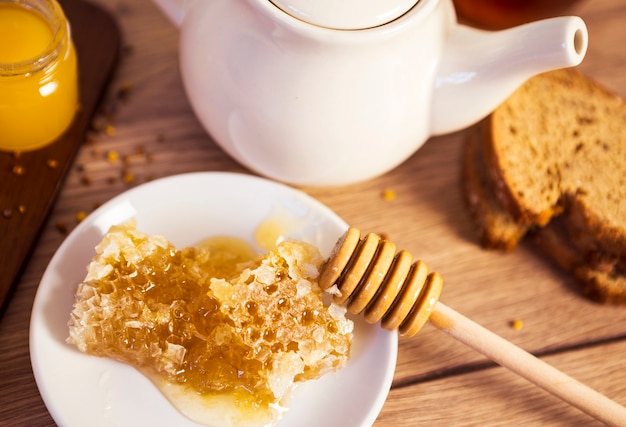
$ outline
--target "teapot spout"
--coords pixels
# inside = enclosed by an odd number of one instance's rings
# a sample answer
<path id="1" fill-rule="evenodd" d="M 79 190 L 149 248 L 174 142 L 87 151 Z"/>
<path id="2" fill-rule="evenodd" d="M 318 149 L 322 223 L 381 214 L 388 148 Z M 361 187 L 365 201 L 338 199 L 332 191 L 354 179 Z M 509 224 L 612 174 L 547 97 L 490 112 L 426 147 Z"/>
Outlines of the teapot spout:
<path id="1" fill-rule="evenodd" d="M 586 54 L 588 39 L 587 29 L 583 20 L 577 17 L 558 17 L 544 20 L 501 31 L 491 32 L 474 29 L 463 25 L 458 25 L 453 29 L 438 66 L 432 103 L 431 134 L 436 135 L 457 131 L 479 121 L 491 112 L 525 81 L 534 75 L 556 69 L 579 65 Z"/>
<path id="2" fill-rule="evenodd" d="M 161 10 L 165 15 L 176 27 L 180 28 L 187 12 L 194 3 L 196 3 L 196 0 L 152 0 Z"/>

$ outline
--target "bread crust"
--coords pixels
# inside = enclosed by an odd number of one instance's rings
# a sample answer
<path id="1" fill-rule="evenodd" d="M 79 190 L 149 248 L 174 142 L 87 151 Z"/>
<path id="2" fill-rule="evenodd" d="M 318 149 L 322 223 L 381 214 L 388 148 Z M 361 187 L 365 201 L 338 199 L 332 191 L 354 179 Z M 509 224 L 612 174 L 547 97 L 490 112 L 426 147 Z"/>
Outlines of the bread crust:
<path id="1" fill-rule="evenodd" d="M 549 225 L 538 230 L 533 235 L 533 241 L 552 261 L 565 270 L 572 272 L 577 280 L 583 284 L 583 294 L 590 299 L 600 303 L 619 304 L 626 304 L 626 276 L 616 268 L 606 268 L 604 264 L 591 263 L 585 255 L 578 251 L 569 236 L 563 218 L 555 218 Z"/>
<path id="2" fill-rule="evenodd" d="M 483 143 L 485 128 L 485 123 L 480 123 L 468 131 L 464 147 L 461 173 L 463 192 L 470 214 L 478 227 L 477 233 L 481 244 L 485 248 L 509 251 L 513 250 L 529 229 L 528 224 L 519 223 L 502 206 L 493 191 L 494 186 L 487 171 Z"/>
<path id="3" fill-rule="evenodd" d="M 571 68 L 542 74 L 528 81 L 491 115 L 487 122 L 487 131 L 484 139 L 486 160 L 496 196 L 506 210 L 520 223 L 544 226 L 554 217 L 566 211 L 571 226 L 570 232 L 582 235 L 592 242 L 588 246 L 613 254 L 626 254 L 626 124 L 626 103 L 615 95 Z"/>
<path id="4" fill-rule="evenodd" d="M 462 172 L 464 193 L 481 234 L 481 244 L 486 247 L 510 250 L 528 233 L 536 230 L 536 240 L 557 263 L 574 274 L 585 286 L 585 294 L 598 301 L 616 303 L 626 303 L 626 141 L 626 101 L 571 68 L 542 74 L 529 80 L 487 118 L 482 125 L 482 136 L 475 130 L 468 131 Z M 504 236 L 505 224 L 512 222 L 517 225 L 520 235 L 494 244 L 491 236 Z M 481 160 L 487 176 L 480 178 Z M 482 158 L 477 153 L 481 145 L 484 151 Z"/>

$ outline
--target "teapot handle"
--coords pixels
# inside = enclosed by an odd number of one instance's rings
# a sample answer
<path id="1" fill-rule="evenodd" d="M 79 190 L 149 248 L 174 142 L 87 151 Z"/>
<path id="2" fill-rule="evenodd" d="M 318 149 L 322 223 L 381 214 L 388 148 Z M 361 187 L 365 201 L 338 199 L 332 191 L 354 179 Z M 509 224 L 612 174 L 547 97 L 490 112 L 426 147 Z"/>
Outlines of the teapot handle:
<path id="1" fill-rule="evenodd" d="M 176 27 L 180 28 L 185 16 L 192 5 L 196 3 L 196 0 L 153 0 L 153 1 Z"/>

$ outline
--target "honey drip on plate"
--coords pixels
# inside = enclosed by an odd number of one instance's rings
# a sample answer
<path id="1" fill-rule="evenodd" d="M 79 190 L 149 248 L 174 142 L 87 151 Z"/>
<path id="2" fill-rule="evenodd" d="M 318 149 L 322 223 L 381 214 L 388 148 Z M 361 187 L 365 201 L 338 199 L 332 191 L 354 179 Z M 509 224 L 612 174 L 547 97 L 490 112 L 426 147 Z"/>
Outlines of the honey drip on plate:
<path id="1" fill-rule="evenodd" d="M 221 237 L 203 241 L 198 246 L 178 250 L 163 238 L 146 236 L 129 224 L 112 228 L 97 249 L 98 255 L 90 265 L 88 275 L 78 289 L 70 323 L 70 341 L 86 353 L 115 359 L 136 367 L 151 379 L 180 411 L 196 421 L 212 425 L 267 425 L 277 418 L 282 398 L 287 395 L 292 383 L 316 378 L 344 366 L 351 346 L 352 322 L 345 319 L 339 306 L 326 307 L 322 302 L 322 292 L 315 279 L 323 258 L 312 246 L 296 242 L 285 242 L 258 260 L 250 246 L 238 239 Z"/>

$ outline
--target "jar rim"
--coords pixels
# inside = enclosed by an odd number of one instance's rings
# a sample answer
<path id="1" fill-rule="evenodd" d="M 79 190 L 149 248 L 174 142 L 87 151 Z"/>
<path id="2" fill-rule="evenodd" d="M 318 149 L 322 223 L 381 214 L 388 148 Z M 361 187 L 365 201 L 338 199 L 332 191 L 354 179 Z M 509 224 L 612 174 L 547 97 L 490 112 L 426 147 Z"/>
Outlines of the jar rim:
<path id="1" fill-rule="evenodd" d="M 357 30 L 378 27 L 393 21 L 406 13 L 416 5 L 419 0 L 395 0 L 391 2 L 387 0 L 318 0 L 314 1 L 306 0 L 270 0 L 270 2 L 287 14 L 299 20 L 321 27 L 339 30 Z"/>
<path id="2" fill-rule="evenodd" d="M 0 76 L 14 76 L 27 75 L 41 71 L 55 62 L 66 46 L 70 31 L 68 22 L 59 3 L 55 0 L 0 0 L 0 3 L 12 3 L 34 12 L 42 16 L 49 25 L 52 32 L 52 39 L 46 48 L 42 51 L 40 55 L 24 60 L 12 62 L 0 62 Z"/>

